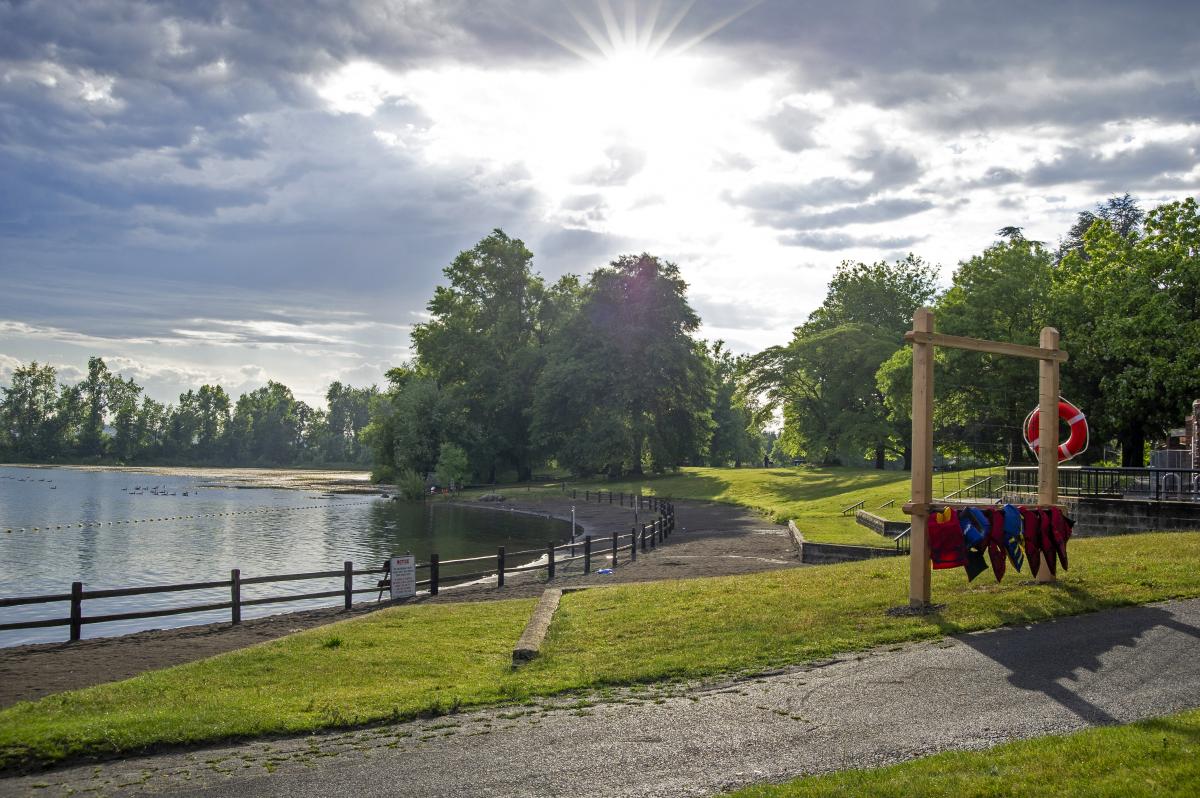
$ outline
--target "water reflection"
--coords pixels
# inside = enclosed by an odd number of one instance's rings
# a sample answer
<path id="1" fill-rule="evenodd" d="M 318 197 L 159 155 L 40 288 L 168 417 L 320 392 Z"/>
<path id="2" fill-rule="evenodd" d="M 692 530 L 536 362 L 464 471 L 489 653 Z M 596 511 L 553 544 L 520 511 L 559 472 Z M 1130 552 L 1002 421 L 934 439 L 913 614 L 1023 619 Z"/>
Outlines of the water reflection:
<path id="1" fill-rule="evenodd" d="M 389 556 L 410 551 L 425 562 L 433 551 L 444 560 L 495 553 L 499 545 L 511 551 L 540 548 L 567 538 L 568 522 L 440 503 L 407 503 L 357 495 L 331 496 L 296 490 L 242 489 L 222 486 L 213 477 L 169 476 L 132 473 L 0 467 L 0 597 L 67 592 L 72 581 L 79 580 L 89 589 L 227 579 L 231 568 L 240 568 L 244 576 L 339 569 L 347 559 L 359 567 L 378 567 Z M 208 593 L 163 594 L 84 602 L 84 616 L 227 600 L 227 590 Z M 226 612 L 84 626 L 85 638 L 143 629 L 227 620 Z M 245 598 L 338 589 L 341 579 L 330 582 L 294 582 L 246 587 Z M 65 606 L 48 604 L 0 609 L 3 622 L 66 616 Z M 66 639 L 66 628 L 0 632 L 0 645 Z M 261 616 L 296 607 L 271 605 L 244 609 L 243 618 Z M 337 604 L 338 599 L 325 599 L 300 606 Z"/>

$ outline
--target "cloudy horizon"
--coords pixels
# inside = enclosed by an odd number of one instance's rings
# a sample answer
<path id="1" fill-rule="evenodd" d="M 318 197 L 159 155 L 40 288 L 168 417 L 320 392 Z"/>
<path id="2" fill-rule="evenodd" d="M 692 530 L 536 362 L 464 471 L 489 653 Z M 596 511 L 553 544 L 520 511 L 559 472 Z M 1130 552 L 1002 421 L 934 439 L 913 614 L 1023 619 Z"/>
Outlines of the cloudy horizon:
<path id="1" fill-rule="evenodd" d="M 588 273 L 625 253 L 647 251 L 679 264 L 707 338 L 722 338 L 738 353 L 784 342 L 819 302 L 838 263 L 919 256 L 940 267 L 944 283 L 958 262 L 982 251 L 1005 225 L 1054 246 L 1081 212 L 1115 194 L 1132 193 L 1145 209 L 1200 192 L 1200 9 L 1194 3 L 843 3 L 593 0 L 463 2 L 215 3 L 63 2 L 0 2 L 0 277 L 0 385 L 21 361 L 49 361 L 74 380 L 94 354 L 165 402 L 204 382 L 220 382 L 235 396 L 275 378 L 315 405 L 331 379 L 366 386 L 409 356 L 408 335 L 451 259 L 498 227 L 527 242 L 544 277 Z"/>

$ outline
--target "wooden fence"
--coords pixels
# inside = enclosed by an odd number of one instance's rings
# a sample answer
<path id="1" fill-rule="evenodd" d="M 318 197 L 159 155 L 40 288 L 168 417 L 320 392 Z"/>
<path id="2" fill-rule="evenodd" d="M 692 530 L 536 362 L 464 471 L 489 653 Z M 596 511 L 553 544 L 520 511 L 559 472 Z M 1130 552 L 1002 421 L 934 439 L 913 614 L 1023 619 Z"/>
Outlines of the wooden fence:
<path id="1" fill-rule="evenodd" d="M 231 624 L 240 624 L 242 607 L 342 596 L 345 610 L 351 609 L 354 594 L 385 593 L 391 589 L 385 568 L 355 569 L 351 561 L 345 561 L 342 569 L 266 576 L 243 577 L 239 568 L 231 570 L 230 579 L 167 585 L 91 590 L 85 590 L 82 582 L 73 582 L 69 593 L 20 597 L 0 598 L 0 608 L 69 601 L 69 616 L 4 623 L 0 623 L 0 631 L 69 626 L 70 641 L 80 641 L 83 625 L 230 609 Z M 633 526 L 628 534 L 613 533 L 610 538 L 595 540 L 591 535 L 560 545 L 550 542 L 543 548 L 509 552 L 500 546 L 496 555 L 440 560 L 438 554 L 431 554 L 429 562 L 416 564 L 418 570 L 427 572 L 427 578 L 416 581 L 418 588 L 425 587 L 431 595 L 438 595 L 439 589 L 495 576 L 498 588 L 503 588 L 508 575 L 546 570 L 548 579 L 554 579 L 557 570 L 582 561 L 583 573 L 590 573 L 594 557 L 603 557 L 616 569 L 624 552 L 629 562 L 636 560 L 639 550 L 644 553 L 663 543 L 675 529 L 674 506 L 667 500 L 653 499 L 660 516 L 652 522 Z M 87 616 L 83 612 L 83 601 L 173 592 L 208 590 L 229 589 L 229 601 Z M 342 578 L 340 589 L 244 599 L 241 595 L 243 586 L 293 581 Z M 472 564 L 493 562 L 495 567 L 464 573 L 443 574 L 443 569 Z M 515 567 L 507 566 L 509 558 L 522 558 L 544 554 L 546 560 Z M 377 576 L 371 586 L 355 588 L 354 576 Z"/>

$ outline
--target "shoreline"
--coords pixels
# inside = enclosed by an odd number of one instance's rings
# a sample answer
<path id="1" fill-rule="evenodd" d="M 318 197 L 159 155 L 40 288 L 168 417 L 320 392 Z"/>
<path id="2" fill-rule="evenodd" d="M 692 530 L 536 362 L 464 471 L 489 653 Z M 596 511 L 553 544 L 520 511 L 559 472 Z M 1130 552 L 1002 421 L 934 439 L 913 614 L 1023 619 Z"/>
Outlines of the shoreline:
<path id="1" fill-rule="evenodd" d="M 371 482 L 369 470 L 358 470 L 315 468 L 311 469 L 187 466 L 134 466 L 55 464 L 0 463 L 0 468 L 59 469 L 83 472 L 101 472 L 141 474 L 213 480 L 210 486 L 216 487 L 303 490 L 320 490 L 339 493 L 387 493 L 391 486 Z"/>
<path id="2" fill-rule="evenodd" d="M 0 707 L 72 689 L 129 678 L 143 672 L 173 666 L 269 641 L 296 632 L 402 605 L 507 600 L 540 596 L 547 583 L 540 573 L 526 572 L 518 578 L 510 577 L 503 589 L 487 583 L 465 584 L 432 597 L 427 594 L 403 601 L 359 602 L 349 611 L 336 607 L 301 610 L 246 620 L 236 627 L 226 622 L 146 630 L 118 636 L 89 638 L 80 642 L 37 643 L 0 649 Z M 639 554 L 636 563 L 622 557 L 613 574 L 586 574 L 563 567 L 553 581 L 556 586 L 586 586 L 740 574 L 804 566 L 797 559 L 785 529 L 762 518 L 746 508 L 713 502 L 676 502 L 681 528 L 658 550 Z M 629 508 L 575 501 L 577 524 L 594 537 L 628 531 L 633 516 Z M 563 497 L 532 498 L 504 503 L 460 502 L 471 507 L 555 517 L 570 522 L 571 499 Z"/>

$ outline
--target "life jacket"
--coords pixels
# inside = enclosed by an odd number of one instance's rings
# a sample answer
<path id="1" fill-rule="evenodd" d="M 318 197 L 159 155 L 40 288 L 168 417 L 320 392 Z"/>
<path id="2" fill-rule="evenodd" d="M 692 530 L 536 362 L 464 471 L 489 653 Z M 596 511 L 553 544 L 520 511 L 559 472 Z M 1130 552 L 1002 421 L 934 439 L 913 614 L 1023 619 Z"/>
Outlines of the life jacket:
<path id="1" fill-rule="evenodd" d="M 1018 510 L 1022 518 L 1025 554 L 1031 569 L 1031 574 L 1036 575 L 1040 568 L 1041 555 L 1040 550 L 1040 541 L 1041 519 L 1040 513 L 1035 509 L 1022 507 Z"/>
<path id="2" fill-rule="evenodd" d="M 987 542 L 988 553 L 997 582 L 1002 580 L 1006 571 L 1005 537 L 1004 526 L 1004 512 L 997 508 L 991 510 L 991 524 Z"/>
<path id="3" fill-rule="evenodd" d="M 1024 542 L 1022 516 L 1020 510 L 1011 504 L 1006 504 L 1002 509 L 1003 521 L 1003 535 L 1004 543 L 1009 559 L 1019 572 L 1025 559 L 1022 553 L 1022 546 Z"/>
<path id="4" fill-rule="evenodd" d="M 1052 528 L 1052 516 L 1050 510 L 1040 509 L 1037 511 L 1040 520 L 1039 533 L 1039 548 L 1047 563 L 1048 568 L 1051 574 L 1056 576 L 1057 571 L 1056 560 L 1057 549 L 1054 544 Z"/>
<path id="5" fill-rule="evenodd" d="M 927 520 L 927 537 L 933 569 L 946 569 L 964 566 L 966 562 L 966 548 L 957 513 L 953 508 L 946 508 L 943 512 L 932 515 Z"/>
<path id="6" fill-rule="evenodd" d="M 1050 510 L 1051 524 L 1051 533 L 1055 550 L 1064 570 L 1068 569 L 1068 564 L 1066 548 L 1067 542 L 1071 536 L 1074 521 L 1066 516 L 1059 508 L 1055 507 Z"/>
<path id="7" fill-rule="evenodd" d="M 966 548 L 966 559 L 965 568 L 969 582 L 974 580 L 978 575 L 988 570 L 988 566 L 982 550 L 972 547 Z"/>
<path id="8" fill-rule="evenodd" d="M 989 523 L 987 518 L 979 508 L 969 507 L 958 515 L 965 544 L 969 548 L 974 548 L 982 551 L 986 546 L 986 542 L 988 537 Z"/>

